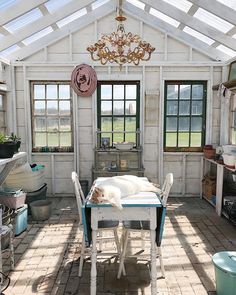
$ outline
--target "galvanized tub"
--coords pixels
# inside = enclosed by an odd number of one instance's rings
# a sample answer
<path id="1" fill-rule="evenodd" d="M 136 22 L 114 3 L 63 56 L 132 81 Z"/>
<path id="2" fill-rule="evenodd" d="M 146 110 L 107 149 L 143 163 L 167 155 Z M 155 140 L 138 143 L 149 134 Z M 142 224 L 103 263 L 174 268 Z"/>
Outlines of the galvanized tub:
<path id="1" fill-rule="evenodd" d="M 43 221 L 49 219 L 51 215 L 51 208 L 52 202 L 48 200 L 36 200 L 38 201 L 31 202 L 30 205 L 32 216 L 32 218 L 36 221 Z"/>

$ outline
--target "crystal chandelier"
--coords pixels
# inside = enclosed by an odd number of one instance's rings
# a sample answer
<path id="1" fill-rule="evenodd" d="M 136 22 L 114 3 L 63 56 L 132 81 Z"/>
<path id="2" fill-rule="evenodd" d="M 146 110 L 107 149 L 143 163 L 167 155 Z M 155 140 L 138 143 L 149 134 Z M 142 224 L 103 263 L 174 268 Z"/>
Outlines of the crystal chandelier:
<path id="1" fill-rule="evenodd" d="M 138 65 L 140 61 L 147 61 L 151 58 L 151 54 L 155 49 L 151 44 L 141 40 L 140 36 L 131 34 L 131 32 L 125 33 L 125 28 L 123 22 L 127 19 L 121 14 L 123 13 L 121 8 L 122 4 L 122 0 L 119 0 L 119 11 L 118 15 L 115 19 L 119 22 L 116 32 L 111 32 L 113 33 L 107 35 L 103 35 L 95 44 L 89 46 L 87 49 L 90 52 L 92 60 L 96 61 L 100 61 L 103 66 L 108 62 L 112 63 L 114 62 L 118 64 L 121 70 L 122 65 L 129 63 L 133 63 L 134 65 Z"/>

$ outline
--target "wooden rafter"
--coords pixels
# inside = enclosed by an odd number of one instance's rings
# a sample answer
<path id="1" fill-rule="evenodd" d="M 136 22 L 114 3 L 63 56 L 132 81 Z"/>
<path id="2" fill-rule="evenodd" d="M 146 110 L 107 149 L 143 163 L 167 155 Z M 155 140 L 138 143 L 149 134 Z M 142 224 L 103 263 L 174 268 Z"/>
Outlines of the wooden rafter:
<path id="1" fill-rule="evenodd" d="M 161 0 L 143 0 L 144 3 L 154 8 L 185 25 L 190 27 L 191 28 L 216 41 L 234 50 L 236 50 L 236 40 L 231 37 L 227 35 L 199 20 L 178 9 L 173 7 L 173 6 Z"/>
<path id="2" fill-rule="evenodd" d="M 176 28 L 161 20 L 138 8 L 127 2 L 123 4 L 123 6 L 126 13 L 137 19 L 141 20 L 145 23 L 154 28 L 168 34 L 170 36 L 192 47 L 198 51 L 211 58 L 215 60 L 221 60 L 225 61 L 229 59 L 229 56 L 218 50 L 214 48 L 209 46 L 203 42 Z"/>
<path id="3" fill-rule="evenodd" d="M 62 19 L 79 10 L 89 4 L 93 2 L 95 0 L 80 0 L 79 2 L 75 0 L 73 1 L 72 1 L 61 9 L 52 14 L 47 14 L 39 19 L 31 23 L 27 26 L 15 32 L 15 34 L 11 34 L 5 37 L 0 44 L 0 51 L 1 51 L 9 47 L 42 30 L 45 28 L 54 24 L 58 21 Z"/>
<path id="4" fill-rule="evenodd" d="M 24 14 L 33 9 L 46 2 L 48 1 L 46 0 L 32 0 L 28 1 L 23 0 L 19 1 L 16 1 L 16 3 L 7 9 L 2 12 L 0 12 L 0 26 L 1 26 L 7 23 Z"/>
<path id="5" fill-rule="evenodd" d="M 63 27 L 58 30 L 52 32 L 36 41 L 29 45 L 11 54 L 11 60 L 21 60 L 37 52 L 47 46 L 60 40 L 68 35 L 77 31 L 87 26 L 97 20 L 115 11 L 116 6 L 114 2 L 110 2 L 103 5 L 94 10 L 87 14 Z"/>
<path id="6" fill-rule="evenodd" d="M 236 23 L 235 10 L 232 9 L 224 5 L 217 1 L 197 0 L 188 0 L 191 2 L 200 7 L 217 16 L 225 20 L 234 25 L 236 25 Z"/>

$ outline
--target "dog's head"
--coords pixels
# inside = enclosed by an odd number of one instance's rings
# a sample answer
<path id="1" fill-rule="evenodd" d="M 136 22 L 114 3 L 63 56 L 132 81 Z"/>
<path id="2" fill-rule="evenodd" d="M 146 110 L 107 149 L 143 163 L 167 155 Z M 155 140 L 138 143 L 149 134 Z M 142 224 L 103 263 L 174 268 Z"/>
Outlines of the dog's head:
<path id="1" fill-rule="evenodd" d="M 104 197 L 104 192 L 103 188 L 97 187 L 95 187 L 92 193 L 91 198 L 92 199 L 90 199 L 92 203 L 96 203 L 96 204 L 101 202 L 103 197 Z"/>

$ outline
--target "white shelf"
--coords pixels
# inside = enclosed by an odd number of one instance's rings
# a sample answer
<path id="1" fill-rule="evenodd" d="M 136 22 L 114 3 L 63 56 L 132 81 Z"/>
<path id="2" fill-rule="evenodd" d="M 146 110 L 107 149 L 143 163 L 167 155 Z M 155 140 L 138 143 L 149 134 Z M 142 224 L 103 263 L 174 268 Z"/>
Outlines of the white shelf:
<path id="1" fill-rule="evenodd" d="M 217 169 L 216 176 L 216 203 L 215 207 L 216 209 L 216 213 L 220 216 L 223 214 L 222 211 L 223 191 L 223 187 L 224 173 L 224 169 L 227 170 L 232 173 L 236 171 L 235 169 L 232 169 L 228 167 L 223 164 L 219 163 L 212 159 L 204 158 L 205 162 L 205 168 L 203 173 L 205 176 L 206 172 L 206 164 L 209 163 L 216 165 Z M 208 200 L 202 196 L 204 199 L 210 203 L 212 202 Z M 214 206 L 213 202 L 212 205 Z"/>
<path id="2" fill-rule="evenodd" d="M 12 158 L 6 158 L 0 159 L 0 166 L 4 165 L 15 160 L 17 160 L 26 156 L 26 152 L 20 152 L 15 154 L 14 154 Z"/>

